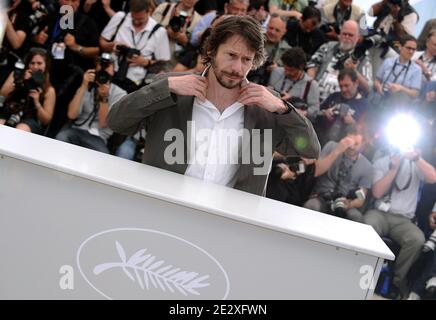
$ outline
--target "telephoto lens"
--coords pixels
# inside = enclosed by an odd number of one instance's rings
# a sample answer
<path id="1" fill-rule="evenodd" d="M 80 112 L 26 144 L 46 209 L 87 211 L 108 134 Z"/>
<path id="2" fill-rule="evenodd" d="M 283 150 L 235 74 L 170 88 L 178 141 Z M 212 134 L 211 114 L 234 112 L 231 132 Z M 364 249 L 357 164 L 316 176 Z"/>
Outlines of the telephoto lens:
<path id="1" fill-rule="evenodd" d="M 435 251 L 436 243 L 436 229 L 430 236 L 428 240 L 424 243 L 422 252 L 426 252 Z"/>

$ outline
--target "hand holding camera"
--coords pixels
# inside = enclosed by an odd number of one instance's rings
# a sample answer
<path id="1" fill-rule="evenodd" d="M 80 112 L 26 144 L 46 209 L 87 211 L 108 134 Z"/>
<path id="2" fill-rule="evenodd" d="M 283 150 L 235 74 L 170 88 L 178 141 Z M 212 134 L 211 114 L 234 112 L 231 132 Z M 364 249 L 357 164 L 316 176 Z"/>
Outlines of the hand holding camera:
<path id="1" fill-rule="evenodd" d="M 83 86 L 87 88 L 89 87 L 89 85 L 95 81 L 95 69 L 90 69 L 86 71 L 83 76 L 82 86 Z"/>
<path id="2" fill-rule="evenodd" d="M 341 154 L 343 153 L 349 148 L 355 144 L 355 142 L 353 138 L 349 136 L 347 136 L 342 139 L 341 139 L 336 148 Z"/>

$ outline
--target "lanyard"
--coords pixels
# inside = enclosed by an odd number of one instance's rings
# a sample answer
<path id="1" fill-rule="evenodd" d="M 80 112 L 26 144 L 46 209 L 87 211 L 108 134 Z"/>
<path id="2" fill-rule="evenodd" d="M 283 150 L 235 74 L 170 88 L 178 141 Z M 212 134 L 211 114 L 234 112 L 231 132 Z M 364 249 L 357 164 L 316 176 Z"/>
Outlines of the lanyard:
<path id="1" fill-rule="evenodd" d="M 405 72 L 401 85 L 404 85 L 405 80 L 411 64 L 411 61 L 408 62 L 407 66 L 401 65 L 399 62 L 399 58 L 397 63 L 397 61 L 395 61 L 394 65 L 388 75 L 382 83 L 382 85 L 386 84 L 392 74 L 394 77 L 394 81 L 393 79 L 392 83 L 396 83 L 396 82 L 402 73 L 405 71 Z M 398 65 L 402 67 L 400 72 L 399 73 L 395 73 L 394 71 L 397 66 Z"/>
<path id="2" fill-rule="evenodd" d="M 357 159 L 351 161 L 353 162 L 348 166 L 346 166 L 345 161 L 345 156 L 343 153 L 340 164 L 338 168 L 335 184 L 335 192 L 337 192 L 342 183 L 351 172 L 352 169 L 354 165 L 357 161 Z"/>
<path id="3" fill-rule="evenodd" d="M 132 39 L 134 46 L 135 49 L 138 49 L 137 44 L 135 39 L 135 35 L 132 29 L 131 31 L 130 29 L 131 33 Z M 144 30 L 141 34 L 139 38 L 138 44 L 138 46 L 141 41 L 143 37 L 147 31 L 148 30 Z"/>

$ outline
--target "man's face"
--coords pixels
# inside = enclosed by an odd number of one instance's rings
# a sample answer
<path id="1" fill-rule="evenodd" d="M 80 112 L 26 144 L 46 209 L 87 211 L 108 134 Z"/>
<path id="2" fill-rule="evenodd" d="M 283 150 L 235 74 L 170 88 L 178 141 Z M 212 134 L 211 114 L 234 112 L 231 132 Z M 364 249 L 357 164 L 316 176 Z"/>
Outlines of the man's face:
<path id="1" fill-rule="evenodd" d="M 346 99 L 351 99 L 355 97 L 357 93 L 358 89 L 358 81 L 354 82 L 352 80 L 349 76 L 345 76 L 342 80 L 339 81 L 339 85 L 342 96 Z"/>
<path id="2" fill-rule="evenodd" d="M 416 50 L 417 46 L 417 43 L 414 41 L 407 41 L 405 44 L 400 46 L 400 56 L 407 61 L 411 59 Z"/>
<path id="3" fill-rule="evenodd" d="M 278 17 L 273 17 L 268 24 L 266 35 L 267 41 L 274 44 L 279 43 L 286 32 L 286 25 L 284 21 L 283 21 Z"/>
<path id="4" fill-rule="evenodd" d="M 183 5 L 183 6 L 190 9 L 193 8 L 197 1 L 198 0 L 182 0 L 180 1 Z"/>
<path id="5" fill-rule="evenodd" d="M 343 26 L 340 33 L 339 37 L 339 41 L 341 50 L 345 51 L 349 51 L 353 49 L 356 45 L 359 37 L 358 32 L 357 26 L 353 24 L 350 24 L 346 22 Z"/>
<path id="6" fill-rule="evenodd" d="M 303 32 L 308 33 L 312 32 L 317 26 L 318 26 L 319 22 L 316 18 L 309 18 L 309 19 L 302 21 L 300 21 L 300 28 Z"/>
<path id="7" fill-rule="evenodd" d="M 68 5 L 72 7 L 75 13 L 78 9 L 80 4 L 80 0 L 59 0 L 59 4 L 62 6 L 64 5 Z"/>
<path id="8" fill-rule="evenodd" d="M 433 36 L 427 40 L 426 44 L 426 48 L 429 54 L 433 56 L 436 56 L 436 35 Z"/>
<path id="9" fill-rule="evenodd" d="M 341 6 L 345 8 L 346 6 L 347 8 L 351 6 L 353 1 L 351 0 L 340 0 L 340 2 Z"/>
<path id="10" fill-rule="evenodd" d="M 256 52 L 253 49 L 249 48 L 244 39 L 238 35 L 234 35 L 228 39 L 218 47 L 215 57 L 212 57 L 212 69 L 220 85 L 228 89 L 232 89 L 240 86 L 243 80 L 251 69 L 253 65 L 253 60 Z"/>
<path id="11" fill-rule="evenodd" d="M 149 12 L 145 11 L 142 11 L 138 12 L 131 12 L 132 23 L 134 27 L 138 28 L 143 27 L 147 24 L 149 16 Z"/>
<path id="12" fill-rule="evenodd" d="M 227 14 L 232 15 L 242 16 L 246 15 L 248 7 L 248 5 L 237 1 L 232 2 L 234 3 L 228 2 L 230 3 L 225 4 L 225 10 Z"/>
<path id="13" fill-rule="evenodd" d="M 351 134 L 347 136 L 353 139 L 352 140 L 354 141 L 354 144 L 348 148 L 345 152 L 345 155 L 349 158 L 353 159 L 357 157 L 361 150 L 363 145 L 363 139 L 362 135 L 358 134 L 359 135 Z"/>
<path id="14" fill-rule="evenodd" d="M 300 76 L 301 72 L 301 70 L 296 68 L 287 66 L 285 64 L 284 68 L 286 77 L 291 80 L 294 81 L 298 80 Z"/>
<path id="15" fill-rule="evenodd" d="M 110 64 L 106 66 L 106 68 L 102 71 L 106 71 L 109 75 L 114 76 L 115 72 L 114 71 L 114 67 L 113 63 L 110 63 Z M 95 71 L 97 72 L 99 71 L 102 70 L 102 67 L 100 63 L 97 63 Z"/>

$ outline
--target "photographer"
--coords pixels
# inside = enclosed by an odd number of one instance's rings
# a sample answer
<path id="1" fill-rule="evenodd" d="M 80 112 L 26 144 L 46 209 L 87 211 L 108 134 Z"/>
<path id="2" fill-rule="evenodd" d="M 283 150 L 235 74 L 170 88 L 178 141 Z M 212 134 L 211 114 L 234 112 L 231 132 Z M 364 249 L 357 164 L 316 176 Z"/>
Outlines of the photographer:
<path id="1" fill-rule="evenodd" d="M 312 6 L 308 6 L 303 10 L 301 20 L 295 19 L 289 19 L 287 23 L 286 32 L 284 38 L 291 47 L 301 47 L 306 55 L 306 59 L 309 60 L 319 47 L 326 42 L 325 36 L 319 27 L 321 20 L 321 15 L 320 11 Z"/>
<path id="2" fill-rule="evenodd" d="M 51 84 L 49 79 L 50 57 L 44 49 L 38 48 L 32 48 L 26 57 L 25 62 L 26 71 L 18 69 L 10 74 L 7 80 L 0 91 L 0 95 L 6 97 L 3 109 L 7 109 L 0 112 L 0 124 L 6 124 L 21 130 L 39 134 L 43 134 L 43 127 L 49 124 L 52 118 L 54 112 L 56 97 L 55 91 Z"/>
<path id="3" fill-rule="evenodd" d="M 367 30 L 361 27 L 366 25 L 366 18 L 365 13 L 362 8 L 352 3 L 352 0 L 339 0 L 332 3 L 328 3 L 322 8 L 323 20 L 325 28 L 326 33 L 325 34 L 328 39 L 336 41 L 339 39 L 339 33 L 341 28 L 345 21 L 352 20 L 359 24 L 360 30 L 360 34 L 364 35 Z"/>
<path id="4" fill-rule="evenodd" d="M 320 158 L 315 163 L 316 168 L 315 175 L 318 178 L 315 184 L 311 197 L 304 205 L 304 207 L 313 210 L 331 214 L 358 222 L 363 222 L 362 213 L 359 209 L 364 205 L 368 189 L 371 187 L 372 169 L 372 165 L 360 152 L 364 142 L 363 134 L 357 130 L 355 126 L 349 126 L 346 137 L 338 143 L 331 141 L 322 149 Z"/>
<path id="5" fill-rule="evenodd" d="M 407 35 L 400 38 L 400 56 L 386 59 L 377 73 L 377 77 L 374 83 L 374 89 L 379 96 L 375 95 L 373 103 L 385 108 L 401 106 L 401 105 L 408 106 L 418 97 L 422 82 L 422 72 L 420 67 L 411 60 L 414 53 L 417 47 L 417 42 L 414 37 Z"/>
<path id="6" fill-rule="evenodd" d="M 280 67 L 274 69 L 271 74 L 268 85 L 281 94 L 282 98 L 286 100 L 290 99 L 292 97 L 297 97 L 303 100 L 308 106 L 307 110 L 302 110 L 301 113 L 313 122 L 316 118 L 316 116 L 319 111 L 319 92 L 318 83 L 307 75 L 308 74 L 304 71 L 306 64 L 305 54 L 301 48 L 292 48 L 285 51 L 282 57 L 284 68 Z"/>
<path id="7" fill-rule="evenodd" d="M 283 62 L 281 58 L 283 54 L 286 50 L 290 49 L 290 47 L 285 40 L 283 40 L 284 35 L 286 32 L 286 22 L 280 16 L 276 14 L 272 14 L 269 22 L 267 28 L 265 40 L 265 49 L 268 57 L 265 63 L 257 69 L 249 73 L 247 77 L 249 81 L 259 84 L 265 85 L 268 83 L 272 70 L 278 66 L 283 66 Z"/>
<path id="8" fill-rule="evenodd" d="M 388 38 L 391 45 L 405 35 L 414 35 L 419 16 L 407 0 L 383 0 L 371 6 L 369 13 L 370 16 L 375 16 L 377 18 L 373 26 L 374 30 L 383 32 Z"/>
<path id="9" fill-rule="evenodd" d="M 420 156 L 420 152 L 415 149 L 401 152 L 393 148 L 391 152 L 374 161 L 374 174 L 372 190 L 372 194 L 375 199 L 374 208 L 366 212 L 364 219 L 365 223 L 371 225 L 380 236 L 388 237 L 401 247 L 394 264 L 393 273 L 393 284 L 388 295 L 393 299 L 397 299 L 399 295 L 406 296 L 408 289 L 406 276 L 410 268 L 420 254 L 424 241 L 423 233 L 414 222 L 420 185 L 423 180 L 428 183 L 436 183 L 436 170 Z M 405 128 L 398 128 L 399 131 Z"/>
<path id="10" fill-rule="evenodd" d="M 428 34 L 426 38 L 424 51 L 416 52 L 412 58 L 414 62 L 420 66 L 422 71 L 423 79 L 424 82 L 432 81 L 436 81 L 436 29 L 432 29 Z"/>
<path id="11" fill-rule="evenodd" d="M 71 126 L 63 129 L 57 134 L 56 139 L 105 153 L 109 153 L 107 146 L 107 139 L 111 136 L 112 131 L 107 125 L 106 118 L 111 106 L 128 93 L 111 82 L 114 72 L 114 65 L 109 54 L 103 53 L 97 62 L 95 70 L 93 69 L 88 70 L 84 73 L 82 83 L 68 107 L 68 118 L 74 121 Z"/>
<path id="12" fill-rule="evenodd" d="M 130 0 L 130 13 L 119 12 L 113 16 L 108 24 L 103 31 L 100 37 L 100 45 L 104 52 L 113 52 L 117 58 L 115 62 L 116 77 L 117 85 L 121 87 L 129 93 L 134 91 L 141 87 L 147 73 L 147 67 L 154 62 L 158 60 L 168 61 L 171 57 L 170 53 L 168 37 L 165 28 L 161 27 L 150 15 L 151 7 L 149 0 Z"/>
<path id="13" fill-rule="evenodd" d="M 3 41 L 0 48 L 0 85 L 2 85 L 14 67 L 14 63 L 17 61 L 18 57 L 22 57 L 25 52 L 27 34 L 29 34 L 31 30 L 31 22 L 29 18 L 32 14 L 33 10 L 31 4 L 26 0 L 11 0 L 5 16 L 4 15 L 5 21 L 1 23 L 5 25 L 4 36 L 1 40 Z"/>
<path id="14" fill-rule="evenodd" d="M 166 2 L 159 5 L 155 10 L 152 17 L 167 29 L 172 60 L 174 63 L 179 56 L 181 53 L 185 51 L 189 43 L 190 36 L 196 24 L 200 21 L 201 17 L 194 9 L 194 6 L 198 0 L 181 0 L 177 3 L 172 3 Z"/>
<path id="15" fill-rule="evenodd" d="M 322 45 L 312 57 L 307 66 L 307 74 L 317 80 L 320 87 L 320 97 L 321 101 L 325 100 L 331 93 L 339 91 L 339 86 L 337 77 L 341 69 L 346 68 L 352 68 L 356 70 L 358 74 L 359 84 L 359 88 L 362 92 L 367 93 L 372 84 L 372 66 L 365 52 L 357 56 L 354 55 L 357 42 L 359 38 L 359 29 L 356 21 L 348 20 L 343 25 L 339 37 L 339 42 L 332 41 Z"/>
<path id="16" fill-rule="evenodd" d="M 368 104 L 367 99 L 362 96 L 358 90 L 359 83 L 357 73 L 352 69 L 342 69 L 338 76 L 338 81 L 341 92 L 335 92 L 328 96 L 326 100 L 321 103 L 321 111 L 318 117 L 316 125 L 321 144 L 322 145 L 331 140 L 336 142 L 343 138 L 345 134 L 345 129 L 347 125 L 356 125 L 354 124 L 364 125 L 364 117 L 368 109 Z"/>
<path id="17" fill-rule="evenodd" d="M 435 251 L 436 243 L 436 201 L 432 211 L 428 218 L 428 225 L 433 231 L 423 247 L 423 255 L 427 254 L 429 256 L 420 275 L 413 285 L 410 293 L 407 300 L 418 300 L 422 298 L 434 300 L 436 299 L 436 255 Z"/>
<path id="18" fill-rule="evenodd" d="M 316 160 L 296 157 L 285 157 L 276 152 L 273 156 L 272 166 L 267 185 L 266 197 L 294 205 L 301 206 L 307 201 L 313 186 L 315 179 L 315 161 Z"/>

